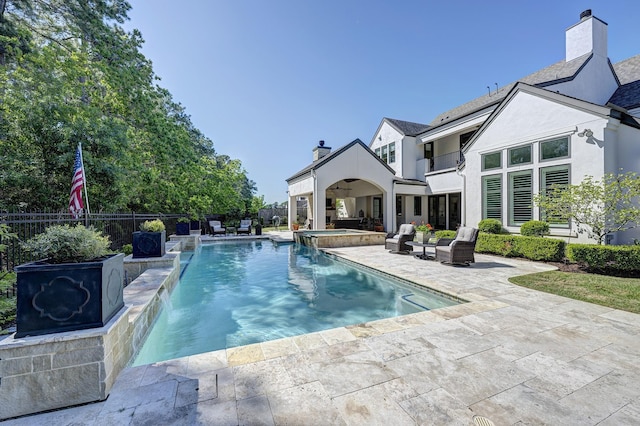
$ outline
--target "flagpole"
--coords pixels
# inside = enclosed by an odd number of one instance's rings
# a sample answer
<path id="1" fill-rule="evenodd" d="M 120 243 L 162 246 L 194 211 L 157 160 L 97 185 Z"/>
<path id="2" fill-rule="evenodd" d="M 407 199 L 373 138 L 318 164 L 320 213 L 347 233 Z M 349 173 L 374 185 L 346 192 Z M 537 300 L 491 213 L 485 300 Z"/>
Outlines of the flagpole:
<path id="1" fill-rule="evenodd" d="M 82 148 L 81 142 L 79 142 L 78 147 L 80 154 L 80 158 L 82 170 L 83 178 L 83 184 L 85 195 L 86 205 L 86 209 L 85 224 L 87 224 L 90 213 L 89 202 L 87 190 L 87 184 L 86 186 L 87 179 L 85 170 L 84 166 Z"/>

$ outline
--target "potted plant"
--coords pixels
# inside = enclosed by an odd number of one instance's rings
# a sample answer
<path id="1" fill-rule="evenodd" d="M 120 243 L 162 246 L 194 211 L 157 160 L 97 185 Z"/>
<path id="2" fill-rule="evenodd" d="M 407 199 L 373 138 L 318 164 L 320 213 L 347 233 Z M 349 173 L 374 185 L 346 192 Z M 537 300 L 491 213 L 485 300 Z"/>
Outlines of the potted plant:
<path id="1" fill-rule="evenodd" d="M 429 224 L 423 223 L 415 227 L 416 232 L 415 237 L 416 241 L 424 244 L 428 242 L 434 235 L 434 231 L 433 227 Z"/>
<path id="2" fill-rule="evenodd" d="M 254 223 L 255 235 L 257 236 L 262 235 L 262 223 L 263 219 L 261 218 L 257 218 L 259 219 L 254 220 L 255 225 Z"/>
<path id="3" fill-rule="evenodd" d="M 17 309 L 16 316 L 17 328 L 16 337 L 39 335 L 104 326 L 123 306 L 123 283 L 124 275 L 123 262 L 124 254 L 120 253 L 114 254 L 109 248 L 110 244 L 109 237 L 91 227 L 62 225 L 48 227 L 44 232 L 23 243 L 23 247 L 39 260 L 15 267 L 17 275 Z"/>
<path id="4" fill-rule="evenodd" d="M 164 223 L 159 219 L 144 221 L 140 226 L 140 231 L 134 232 L 133 235 L 133 258 L 163 257 L 165 253 L 166 232 Z"/>
<path id="5" fill-rule="evenodd" d="M 176 235 L 189 235 L 190 233 L 190 222 L 189 218 L 185 217 L 181 217 L 177 219 L 176 226 Z"/>

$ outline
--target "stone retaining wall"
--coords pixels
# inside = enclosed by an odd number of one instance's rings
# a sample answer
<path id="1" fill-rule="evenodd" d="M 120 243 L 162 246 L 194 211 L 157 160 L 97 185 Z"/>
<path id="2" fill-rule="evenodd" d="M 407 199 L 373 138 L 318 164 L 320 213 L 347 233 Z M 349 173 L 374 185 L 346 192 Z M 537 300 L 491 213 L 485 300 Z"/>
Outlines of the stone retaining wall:
<path id="1" fill-rule="evenodd" d="M 140 347 L 162 304 L 162 292 L 170 292 L 178 281 L 180 269 L 179 253 L 175 251 L 166 255 L 160 266 L 143 271 L 124 291 L 125 307 L 112 318 L 104 327 L 16 339 L 13 334 L 0 342 L 0 420 L 60 408 L 106 399 L 118 375 L 127 365 Z M 181 246 L 178 242 L 174 250 Z M 143 268 L 137 264 L 138 271 Z"/>

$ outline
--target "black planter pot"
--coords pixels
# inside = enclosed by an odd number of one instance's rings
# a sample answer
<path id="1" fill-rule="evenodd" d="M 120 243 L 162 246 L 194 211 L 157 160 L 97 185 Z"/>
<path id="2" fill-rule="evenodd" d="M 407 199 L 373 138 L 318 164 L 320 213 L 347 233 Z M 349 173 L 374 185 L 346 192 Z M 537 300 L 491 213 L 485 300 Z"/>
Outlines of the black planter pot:
<path id="1" fill-rule="evenodd" d="M 176 234 L 179 235 L 189 235 L 190 233 L 190 223 L 178 222 L 176 224 Z"/>
<path id="2" fill-rule="evenodd" d="M 200 230 L 200 221 L 196 220 L 192 220 L 190 223 L 190 229 L 193 230 Z"/>
<path id="3" fill-rule="evenodd" d="M 165 253 L 166 231 L 156 232 L 148 232 L 138 231 L 133 233 L 133 258 L 163 257 Z"/>
<path id="4" fill-rule="evenodd" d="M 255 225 L 255 235 L 262 235 L 262 225 L 258 223 L 259 224 Z"/>
<path id="5" fill-rule="evenodd" d="M 100 327 L 104 326 L 123 306 L 123 281 L 124 277 L 123 262 L 124 254 L 120 253 L 97 261 L 80 263 L 50 264 L 43 261 L 29 263 L 16 267 L 17 277 L 17 308 L 16 317 L 17 327 L 16 338 Z"/>

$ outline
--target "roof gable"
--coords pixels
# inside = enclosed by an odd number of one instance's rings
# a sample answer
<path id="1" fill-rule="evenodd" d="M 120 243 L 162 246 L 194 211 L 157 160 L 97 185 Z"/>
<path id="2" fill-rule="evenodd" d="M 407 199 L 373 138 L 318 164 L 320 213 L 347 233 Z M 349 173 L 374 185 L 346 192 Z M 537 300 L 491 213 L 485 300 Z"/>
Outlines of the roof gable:
<path id="1" fill-rule="evenodd" d="M 366 145 L 358 138 L 353 141 L 315 161 L 287 179 L 285 180 L 288 182 L 309 173 L 313 170 L 316 170 L 329 162 L 348 150 L 358 145 L 362 147 L 367 152 L 378 162 L 382 165 L 393 175 L 395 175 L 395 171 L 385 162 L 380 158 Z"/>
<path id="2" fill-rule="evenodd" d="M 547 99 L 551 101 L 560 102 L 588 111 L 595 114 L 599 114 L 605 116 L 611 114 L 611 109 L 582 100 L 534 86 L 523 83 L 517 83 L 497 107 L 480 127 L 464 147 L 462 152 L 466 153 L 475 142 L 495 120 L 513 98 L 520 92 L 526 92 L 539 97 Z"/>

